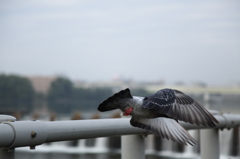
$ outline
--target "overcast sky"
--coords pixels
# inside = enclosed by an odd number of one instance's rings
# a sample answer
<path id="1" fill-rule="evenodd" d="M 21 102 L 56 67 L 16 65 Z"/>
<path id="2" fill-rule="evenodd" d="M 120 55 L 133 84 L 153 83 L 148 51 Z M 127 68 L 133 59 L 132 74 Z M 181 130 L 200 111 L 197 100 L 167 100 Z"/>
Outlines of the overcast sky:
<path id="1" fill-rule="evenodd" d="M 180 81 L 187 83 L 199 81 L 214 85 L 227 84 L 240 81 L 240 0 L 210 1 L 168 1 L 150 0 L 146 1 L 130 0 L 113 1 L 109 0 L 81 0 L 77 1 L 63 0 L 44 0 L 38 1 L 0 0 L 0 73 L 26 75 L 64 75 L 75 80 L 108 81 L 117 76 L 138 81 L 154 81 L 162 79 L 169 83 Z"/>

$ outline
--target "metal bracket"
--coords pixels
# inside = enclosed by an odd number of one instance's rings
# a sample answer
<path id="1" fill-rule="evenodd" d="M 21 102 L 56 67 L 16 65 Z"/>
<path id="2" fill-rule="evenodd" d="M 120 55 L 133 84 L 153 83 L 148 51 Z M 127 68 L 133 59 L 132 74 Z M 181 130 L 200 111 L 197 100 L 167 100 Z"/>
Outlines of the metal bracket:
<path id="1" fill-rule="evenodd" d="M 5 122 L 12 122 L 16 121 L 16 118 L 12 116 L 8 115 L 1 115 L 0 113 L 0 123 Z"/>

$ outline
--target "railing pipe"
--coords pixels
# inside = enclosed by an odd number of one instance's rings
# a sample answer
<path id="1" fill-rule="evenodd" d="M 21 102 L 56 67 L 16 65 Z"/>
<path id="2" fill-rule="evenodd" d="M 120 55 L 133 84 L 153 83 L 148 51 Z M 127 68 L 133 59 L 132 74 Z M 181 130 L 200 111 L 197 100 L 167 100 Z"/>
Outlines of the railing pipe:
<path id="1" fill-rule="evenodd" d="M 123 135 L 136 134 L 145 134 L 149 133 L 145 130 L 133 127 L 129 123 L 129 119 L 97 119 L 93 120 L 66 121 L 43 122 L 39 121 L 25 121 L 9 122 L 5 122 L 0 124 L 0 142 L 0 147 L 9 148 L 28 146 L 32 146 L 39 145 L 46 142 L 50 142 L 71 140 L 91 138 L 103 137 Z"/>
<path id="2" fill-rule="evenodd" d="M 94 119 L 90 120 L 68 121 L 57 121 L 51 122 L 31 121 L 27 121 L 5 122 L 0 124 L 0 148 L 14 148 L 16 147 L 31 146 L 33 149 L 35 145 L 39 145 L 46 142 L 64 141 L 69 140 L 81 139 L 101 137 L 116 136 L 122 135 L 145 134 L 149 133 L 148 131 L 130 126 L 129 119 L 123 119 Z M 240 126 L 240 115 L 226 114 L 221 115 L 215 115 L 219 123 L 216 128 L 229 128 L 233 127 Z M 200 129 L 205 127 L 189 124 L 183 122 L 179 122 L 184 128 L 189 129 Z"/>

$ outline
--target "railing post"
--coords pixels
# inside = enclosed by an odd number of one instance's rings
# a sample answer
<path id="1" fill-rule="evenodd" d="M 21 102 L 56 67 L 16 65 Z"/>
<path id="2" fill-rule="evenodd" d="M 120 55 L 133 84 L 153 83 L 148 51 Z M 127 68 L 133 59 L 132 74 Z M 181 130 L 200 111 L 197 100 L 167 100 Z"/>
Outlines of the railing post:
<path id="1" fill-rule="evenodd" d="M 121 158 L 124 159 L 145 159 L 145 145 L 144 141 L 145 141 L 144 137 L 141 135 L 126 135 L 121 137 L 121 146 L 122 154 Z"/>
<path id="2" fill-rule="evenodd" d="M 15 157 L 15 149 L 0 149 L 0 158 L 3 159 L 14 159 Z"/>
<path id="3" fill-rule="evenodd" d="M 204 129 L 206 130 L 201 130 L 200 133 L 201 154 L 201 158 L 204 159 L 219 159 L 220 155 L 219 144 L 219 130 L 217 129 Z"/>

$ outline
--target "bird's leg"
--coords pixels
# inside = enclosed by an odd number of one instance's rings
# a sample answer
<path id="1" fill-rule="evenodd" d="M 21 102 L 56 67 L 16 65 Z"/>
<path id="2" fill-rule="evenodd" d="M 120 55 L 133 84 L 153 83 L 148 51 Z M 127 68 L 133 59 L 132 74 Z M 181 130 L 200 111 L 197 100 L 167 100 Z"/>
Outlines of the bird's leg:
<path id="1" fill-rule="evenodd" d="M 131 113 L 133 109 L 132 107 L 127 107 L 124 111 L 123 116 L 127 116 L 131 115 Z"/>

